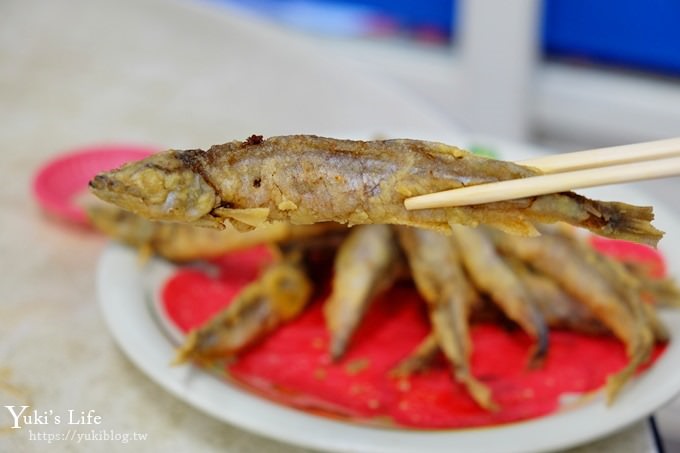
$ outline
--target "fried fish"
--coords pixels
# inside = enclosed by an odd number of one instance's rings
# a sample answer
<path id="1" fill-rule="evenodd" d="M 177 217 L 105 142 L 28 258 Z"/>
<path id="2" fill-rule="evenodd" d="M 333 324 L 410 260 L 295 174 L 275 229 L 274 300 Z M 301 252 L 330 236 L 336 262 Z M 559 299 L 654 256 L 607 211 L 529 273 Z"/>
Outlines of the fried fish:
<path id="1" fill-rule="evenodd" d="M 347 238 L 340 247 L 336 256 L 334 266 L 333 288 L 330 296 L 324 307 L 324 317 L 330 336 L 330 355 L 335 360 L 339 359 L 344 353 L 352 336 L 368 307 L 377 295 L 391 286 L 398 275 L 399 265 L 398 248 L 393 238 L 392 229 L 387 225 L 364 225 L 353 228 Z"/>
<path id="2" fill-rule="evenodd" d="M 479 300 L 479 295 L 470 283 L 464 272 L 460 257 L 460 252 L 452 238 L 429 230 L 410 228 L 399 228 L 399 240 L 406 254 L 417 289 L 428 305 L 433 334 L 421 343 L 414 354 L 398 365 L 393 374 L 399 375 L 417 371 L 430 361 L 437 349 L 441 349 L 451 365 L 453 377 L 464 386 L 472 397 L 482 408 L 493 410 L 499 408 L 493 399 L 491 390 L 473 375 L 470 364 L 472 346 L 469 329 L 470 312 Z"/>
<path id="3" fill-rule="evenodd" d="M 269 222 L 282 221 L 294 224 L 309 224 L 328 221 L 351 224 L 397 224 L 446 231 L 451 224 L 477 225 L 484 224 L 521 235 L 538 235 L 535 224 L 563 221 L 601 235 L 655 245 L 663 234 L 649 223 L 653 218 L 652 208 L 592 200 L 571 192 L 565 192 L 473 206 L 407 211 L 403 202 L 408 197 L 471 185 L 528 177 L 540 174 L 539 170 L 507 162 L 480 157 L 458 148 L 440 143 L 405 139 L 369 141 L 342 140 L 306 135 L 273 137 L 265 140 L 261 136 L 214 146 L 207 150 L 170 150 L 98 175 L 90 183 L 91 190 L 99 197 L 150 219 L 182 222 L 222 228 L 227 220 L 239 229 L 248 229 Z"/>

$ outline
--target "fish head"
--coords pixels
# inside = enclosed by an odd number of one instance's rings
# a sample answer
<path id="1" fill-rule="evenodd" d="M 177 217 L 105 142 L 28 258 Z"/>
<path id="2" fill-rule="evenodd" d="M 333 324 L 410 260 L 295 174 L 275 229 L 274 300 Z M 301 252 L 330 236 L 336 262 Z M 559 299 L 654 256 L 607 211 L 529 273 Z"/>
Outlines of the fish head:
<path id="1" fill-rule="evenodd" d="M 154 155 L 142 160 L 125 164 L 117 169 L 99 174 L 90 181 L 89 186 L 92 192 L 101 199 L 151 220 L 189 222 L 204 218 L 211 218 L 210 213 L 219 203 L 219 197 L 213 188 L 194 167 L 186 152 L 170 150 Z"/>

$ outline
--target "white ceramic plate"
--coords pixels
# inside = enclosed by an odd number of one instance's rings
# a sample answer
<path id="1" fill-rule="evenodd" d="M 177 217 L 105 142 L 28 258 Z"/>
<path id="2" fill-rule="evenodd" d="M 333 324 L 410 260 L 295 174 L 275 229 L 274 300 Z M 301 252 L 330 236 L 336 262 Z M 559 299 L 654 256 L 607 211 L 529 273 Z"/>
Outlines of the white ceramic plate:
<path id="1" fill-rule="evenodd" d="M 115 243 L 106 248 L 100 260 L 98 271 L 98 294 L 103 314 L 113 335 L 122 349 L 136 365 L 152 379 L 177 397 L 218 419 L 261 435 L 302 446 L 332 451 L 397 452 L 425 451 L 450 453 L 475 451 L 494 452 L 527 452 L 563 448 L 584 443 L 616 431 L 648 415 L 680 392 L 680 377 L 676 368 L 680 360 L 680 341 L 672 341 L 665 353 L 652 368 L 626 387 L 617 402 L 608 408 L 600 397 L 576 408 L 533 420 L 490 428 L 435 431 L 417 431 L 366 427 L 312 415 L 265 400 L 192 367 L 170 367 L 169 363 L 174 354 L 172 331 L 158 317 L 149 301 L 153 298 L 154 286 L 173 270 L 166 262 L 156 260 L 143 270 L 139 267 L 136 251 Z M 671 211 L 627 187 L 610 187 L 582 192 L 600 199 L 621 200 L 636 204 L 656 206 L 656 226 L 670 233 L 662 240 L 661 247 L 668 259 L 671 272 L 676 277 L 680 275 L 680 236 L 677 232 L 680 218 Z M 532 149 L 485 140 L 476 140 L 501 150 L 504 158 L 518 159 L 535 155 Z M 680 332 L 680 312 L 662 313 L 662 317 L 671 332 Z"/>

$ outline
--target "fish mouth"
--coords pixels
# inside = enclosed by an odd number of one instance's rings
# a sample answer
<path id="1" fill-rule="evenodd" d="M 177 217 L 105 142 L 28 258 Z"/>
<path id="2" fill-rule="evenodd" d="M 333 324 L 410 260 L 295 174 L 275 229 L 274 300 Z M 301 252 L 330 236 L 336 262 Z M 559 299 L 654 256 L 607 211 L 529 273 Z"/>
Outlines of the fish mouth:
<path id="1" fill-rule="evenodd" d="M 94 195 L 102 200 L 113 204 L 119 207 L 143 216 L 145 204 L 141 197 L 137 196 L 129 185 L 117 179 L 114 174 L 108 174 L 99 174 L 89 181 L 88 185 L 90 190 Z"/>
<path id="2" fill-rule="evenodd" d="M 116 195 L 122 195 L 124 192 L 120 182 L 106 174 L 98 174 L 88 182 L 89 189 L 99 198 L 105 201 L 115 202 Z"/>
<path id="3" fill-rule="evenodd" d="M 105 196 L 110 193 L 117 192 L 116 187 L 120 184 L 112 178 L 105 174 L 99 174 L 89 181 L 88 185 L 91 191 L 93 191 L 96 195 L 101 196 Z"/>
<path id="4" fill-rule="evenodd" d="M 97 174 L 88 184 L 91 192 L 100 199 L 144 217 L 154 220 L 163 214 L 162 207 L 170 192 L 164 188 L 162 182 L 163 174 L 154 170 L 149 170 L 149 164 L 129 163 L 119 168 Z M 144 177 L 146 172 L 151 174 L 152 178 Z"/>

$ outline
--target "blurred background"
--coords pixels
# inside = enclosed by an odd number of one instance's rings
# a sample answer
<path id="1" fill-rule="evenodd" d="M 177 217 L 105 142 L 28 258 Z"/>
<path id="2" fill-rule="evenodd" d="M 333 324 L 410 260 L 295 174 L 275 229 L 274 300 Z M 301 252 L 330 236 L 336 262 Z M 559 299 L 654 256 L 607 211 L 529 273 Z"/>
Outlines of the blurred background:
<path id="1" fill-rule="evenodd" d="M 667 0 L 605 0 L 594 3 L 587 0 L 523 0 L 506 1 L 426 0 L 417 2 L 376 0 L 214 0 L 226 8 L 240 8 L 313 37 L 327 49 L 357 58 L 366 66 L 397 81 L 430 101 L 466 129 L 520 140 L 561 141 L 584 145 L 639 141 L 676 135 L 680 114 L 680 4 Z"/>
<path id="2" fill-rule="evenodd" d="M 104 241 L 99 237 L 44 218 L 31 197 L 30 180 L 41 165 L 63 152 L 94 143 L 132 143 L 157 149 L 203 147 L 256 134 L 314 133 L 323 135 L 396 136 L 437 139 L 455 144 L 520 143 L 540 152 L 575 150 L 680 136 L 680 2 L 673 0 L 340 0 L 1 0 L 0 5 L 0 201 L 0 255 L 4 261 L 0 281 L 7 297 L 0 307 L 0 363 L 0 385 L 6 378 L 31 390 L 32 401 L 50 409 L 72 409 L 75 400 L 104 413 L 111 428 L 131 430 L 130 413 L 158 439 L 152 447 L 204 451 L 239 445 L 256 452 L 267 441 L 215 422 L 179 402 L 150 383 L 117 352 L 96 307 L 94 266 Z M 676 194 L 680 184 L 679 179 L 636 183 L 636 187 L 680 213 Z M 661 410 L 659 418 L 670 451 L 680 451 L 680 402 Z M 4 449 L 0 436 L 0 450 L 28 451 L 25 442 Z M 126 388 L 125 399 L 110 398 L 122 388 Z"/>

